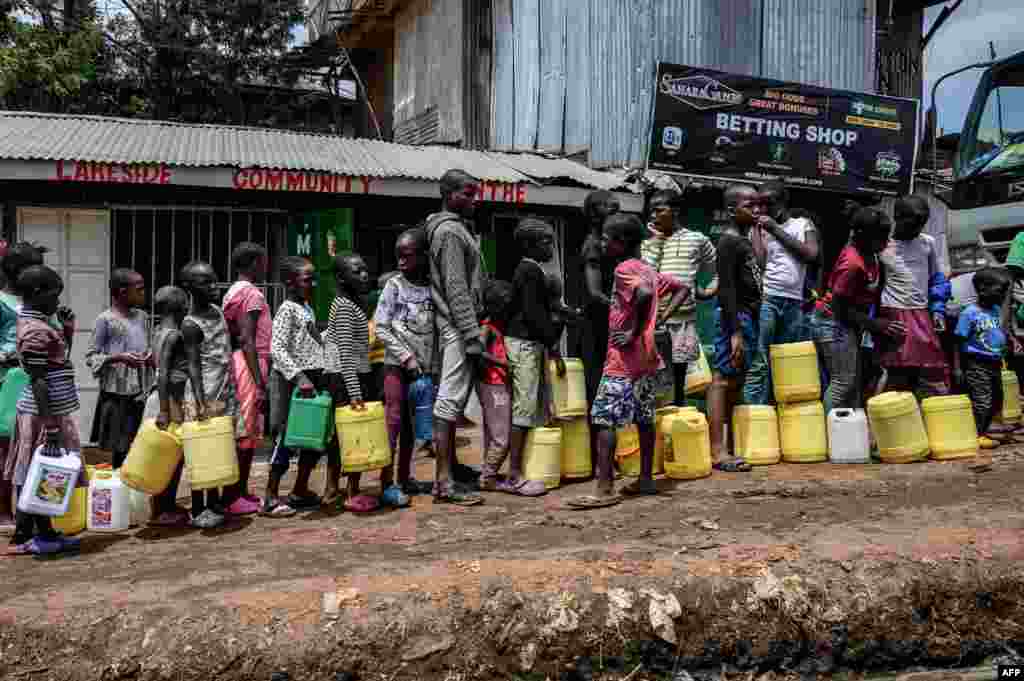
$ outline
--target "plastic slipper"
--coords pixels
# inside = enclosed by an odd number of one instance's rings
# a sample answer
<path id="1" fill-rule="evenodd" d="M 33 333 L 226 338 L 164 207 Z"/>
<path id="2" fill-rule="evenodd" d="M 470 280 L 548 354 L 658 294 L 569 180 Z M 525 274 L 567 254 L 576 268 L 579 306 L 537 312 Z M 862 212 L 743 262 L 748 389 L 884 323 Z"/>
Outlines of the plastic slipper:
<path id="1" fill-rule="evenodd" d="M 64 543 L 59 539 L 55 540 L 45 540 L 35 536 L 31 540 L 16 547 L 8 553 L 15 555 L 49 555 L 61 552 Z"/>
<path id="2" fill-rule="evenodd" d="M 498 481 L 495 487 L 495 491 L 526 497 L 537 497 L 546 494 L 547 490 L 543 482 L 534 480 L 512 479 L 510 478 L 502 481 Z"/>
<path id="3" fill-rule="evenodd" d="M 608 507 L 619 504 L 621 500 L 619 496 L 603 496 L 599 497 L 590 495 L 586 495 L 571 499 L 566 502 L 569 507 L 576 510 L 584 510 Z"/>
<path id="4" fill-rule="evenodd" d="M 318 508 L 321 504 L 321 500 L 319 496 L 311 493 L 307 495 L 297 495 L 293 493 L 287 497 L 287 504 L 297 511 Z"/>
<path id="5" fill-rule="evenodd" d="M 441 504 L 450 504 L 462 506 L 475 506 L 483 503 L 483 497 L 474 492 L 465 490 L 454 484 L 449 482 L 445 483 L 435 483 L 433 492 L 434 496 L 434 503 Z"/>
<path id="6" fill-rule="evenodd" d="M 241 516 L 254 514 L 259 512 L 261 508 L 261 504 L 252 502 L 248 499 L 244 497 L 240 497 L 233 502 L 226 510 L 227 514 L 234 516 Z"/>
<path id="7" fill-rule="evenodd" d="M 358 495 L 347 500 L 344 505 L 345 510 L 355 513 L 367 513 L 375 511 L 379 508 L 379 501 L 374 497 L 366 495 Z"/>
<path id="8" fill-rule="evenodd" d="M 380 498 L 380 502 L 384 505 L 395 508 L 403 508 L 410 505 L 410 499 L 401 489 L 398 485 L 391 485 L 383 492 Z"/>
<path id="9" fill-rule="evenodd" d="M 213 529 L 222 526 L 225 520 L 224 516 L 216 512 L 211 509 L 207 508 L 198 516 L 192 519 L 192 526 L 201 529 Z"/>
<path id="10" fill-rule="evenodd" d="M 753 469 L 751 465 L 741 459 L 733 459 L 733 460 L 721 462 L 717 462 L 712 465 L 713 469 L 722 472 L 736 473 L 737 472 L 749 472 Z"/>
<path id="11" fill-rule="evenodd" d="M 160 514 L 148 523 L 150 526 L 159 527 L 179 527 L 188 526 L 190 519 L 188 513 L 183 511 L 175 511 L 173 512 L 165 512 Z"/>
<path id="12" fill-rule="evenodd" d="M 260 514 L 261 516 L 275 518 L 284 518 L 296 515 L 296 510 L 287 504 L 277 500 L 267 500 L 264 504 L 263 509 Z"/>
<path id="13" fill-rule="evenodd" d="M 657 495 L 658 491 L 653 481 L 645 482 L 637 480 L 619 489 L 621 494 L 629 496 L 650 496 Z"/>

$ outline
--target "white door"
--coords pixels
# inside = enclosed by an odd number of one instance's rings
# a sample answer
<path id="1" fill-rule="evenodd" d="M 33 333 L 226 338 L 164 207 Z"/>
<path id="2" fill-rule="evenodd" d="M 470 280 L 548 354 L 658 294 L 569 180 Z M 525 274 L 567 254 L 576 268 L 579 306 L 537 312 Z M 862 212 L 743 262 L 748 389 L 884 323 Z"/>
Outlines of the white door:
<path id="1" fill-rule="evenodd" d="M 46 263 L 60 274 L 64 282 L 63 302 L 71 307 L 76 316 L 77 328 L 71 354 L 81 401 L 81 408 L 77 415 L 82 442 L 87 443 L 90 438 L 92 422 L 99 391 L 98 383 L 85 364 L 84 357 L 89 345 L 96 317 L 109 305 L 109 273 L 110 213 L 105 210 L 39 208 L 35 207 L 23 207 L 18 209 L 19 240 L 34 242 L 50 250 L 45 257 Z"/>

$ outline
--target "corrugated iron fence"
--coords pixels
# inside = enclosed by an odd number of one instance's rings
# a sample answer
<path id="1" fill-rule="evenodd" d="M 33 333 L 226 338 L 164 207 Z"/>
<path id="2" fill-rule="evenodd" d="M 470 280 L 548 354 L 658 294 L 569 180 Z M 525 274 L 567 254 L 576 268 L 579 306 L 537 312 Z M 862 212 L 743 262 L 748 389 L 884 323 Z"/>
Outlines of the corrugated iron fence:
<path id="1" fill-rule="evenodd" d="M 493 149 L 516 151 L 537 150 L 570 155 L 589 150 L 591 167 L 642 166 L 646 160 L 655 69 L 658 61 L 693 65 L 843 89 L 872 91 L 874 83 L 874 4 L 873 0 L 566 0 L 493 0 L 494 50 L 493 95 L 491 135 Z"/>

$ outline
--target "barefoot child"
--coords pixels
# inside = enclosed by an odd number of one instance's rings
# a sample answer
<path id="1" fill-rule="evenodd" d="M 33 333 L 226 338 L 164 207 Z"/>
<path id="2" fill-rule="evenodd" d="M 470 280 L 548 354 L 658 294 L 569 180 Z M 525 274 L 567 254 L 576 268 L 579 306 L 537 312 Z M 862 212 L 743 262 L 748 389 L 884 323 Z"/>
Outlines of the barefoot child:
<path id="1" fill-rule="evenodd" d="M 485 318 L 481 325 L 481 339 L 484 347 L 483 360 L 483 369 L 477 388 L 482 410 L 483 464 L 480 482 L 481 490 L 496 491 L 506 481 L 499 481 L 499 472 L 508 453 L 512 414 L 512 406 L 505 337 L 508 315 L 515 297 L 515 289 L 510 283 L 500 280 L 492 280 L 485 286 L 484 293 Z"/>
<path id="2" fill-rule="evenodd" d="M 5 287 L 0 293 L 0 385 L 1 387 L 9 371 L 19 366 L 17 354 L 17 318 L 22 306 L 22 301 L 16 290 L 17 279 L 27 267 L 43 264 L 43 254 L 33 245 L 22 242 L 8 247 L 0 263 L 5 279 Z M 11 441 L 7 437 L 0 441 L 0 528 L 14 530 L 15 515 L 12 502 L 13 484 L 11 478 L 5 474 Z"/>
<path id="3" fill-rule="evenodd" d="M 257 285 L 265 281 L 268 268 L 267 251 L 262 245 L 246 242 L 237 245 L 232 254 L 232 265 L 236 272 L 237 280 L 224 296 L 223 309 L 233 341 L 233 373 L 238 392 L 239 407 L 245 431 L 238 443 L 239 483 L 226 489 L 224 502 L 229 515 L 245 515 L 258 512 L 262 507 L 259 498 L 249 494 L 248 483 L 255 450 L 262 443 L 267 400 L 267 382 L 271 348 L 272 324 L 270 309 L 262 292 Z"/>
<path id="4" fill-rule="evenodd" d="M 186 383 L 189 379 L 189 369 L 181 329 L 188 310 L 188 297 L 183 289 L 173 286 L 165 286 L 158 290 L 154 297 L 154 310 L 159 320 L 153 339 L 153 351 L 157 368 L 156 383 L 145 404 L 143 420 L 154 419 L 156 426 L 162 430 L 173 424 L 180 426 L 184 421 L 183 403 Z M 190 519 L 189 512 L 177 505 L 176 500 L 184 464 L 183 459 L 179 464 L 166 490 L 153 498 L 153 519 L 150 524 L 156 526 L 188 526 Z"/>
<path id="5" fill-rule="evenodd" d="M 368 357 L 369 334 L 367 317 L 363 305 L 369 289 L 369 275 L 364 261 L 359 255 L 338 255 L 335 260 L 335 270 L 337 295 L 332 304 L 325 339 L 325 369 L 336 407 L 350 405 L 354 411 L 365 411 L 364 396 L 369 390 L 370 372 Z M 347 491 L 346 510 L 362 513 L 376 510 L 380 504 L 377 498 L 359 494 L 360 473 L 347 474 Z M 382 501 L 401 500 L 393 494 Z M 382 484 L 390 481 L 382 477 Z"/>
<path id="6" fill-rule="evenodd" d="M 327 387 L 324 375 L 324 347 L 317 328 L 314 312 L 309 303 L 315 275 L 312 264 L 302 257 L 288 257 L 281 260 L 281 275 L 287 291 L 287 299 L 278 310 L 273 322 L 272 341 L 273 369 L 271 379 L 271 427 L 275 445 L 271 460 L 266 494 L 262 514 L 271 517 L 289 517 L 297 511 L 321 506 L 321 499 L 309 489 L 309 479 L 321 453 L 303 450 L 299 452 L 297 477 L 293 489 L 286 502 L 279 499 L 279 484 L 288 469 L 292 452 L 283 445 L 292 394 L 296 388 L 306 398 Z M 323 503 L 330 504 L 339 498 L 340 463 L 336 446 L 327 443 L 327 487 Z"/>
<path id="7" fill-rule="evenodd" d="M 214 304 L 216 275 L 212 267 L 205 262 L 193 261 L 181 270 L 182 287 L 191 297 L 193 307 L 181 326 L 190 380 L 186 386 L 183 403 L 186 420 L 203 420 L 224 416 L 234 419 L 236 438 L 244 431 L 244 424 L 238 413 L 238 405 L 232 370 L 230 335 L 221 309 Z M 219 489 L 192 490 L 192 510 L 193 526 L 203 529 L 212 529 L 224 523 L 224 512 Z"/>
<path id="8" fill-rule="evenodd" d="M 123 463 L 140 425 L 145 405 L 145 392 L 150 386 L 150 370 L 153 365 L 153 356 L 149 346 L 148 327 L 148 315 L 140 309 L 145 303 L 145 283 L 142 275 L 129 269 L 119 268 L 111 273 L 110 288 L 113 305 L 96 319 L 91 343 L 85 357 L 86 363 L 99 383 L 100 393 L 93 421 L 91 439 L 99 448 L 112 452 L 112 468 L 119 469 Z"/>
<path id="9" fill-rule="evenodd" d="M 68 348 L 64 338 L 48 321 L 58 308 L 64 283 L 55 271 L 46 266 L 34 265 L 24 270 L 17 279 L 17 286 L 24 303 L 17 322 L 17 349 L 21 362 L 31 379 L 18 401 L 16 422 L 7 464 L 10 476 L 19 493 L 25 483 L 34 452 L 42 444 L 52 450 L 81 451 L 79 435 L 73 415 L 79 408 L 79 399 L 74 370 L 68 359 Z M 12 543 L 16 545 L 15 554 L 48 554 L 71 550 L 77 547 L 79 541 L 66 538 L 54 530 L 50 517 L 24 513 L 18 510 L 16 531 Z M 77 486 L 86 487 L 85 476 L 78 475 Z"/>
<path id="10" fill-rule="evenodd" d="M 674 313 L 691 291 L 676 278 L 659 274 L 641 259 L 641 246 L 647 234 L 645 226 L 633 215 L 617 214 L 607 219 L 604 229 L 606 252 L 620 262 L 615 271 L 612 304 L 609 314 L 609 344 L 602 378 L 591 411 L 592 421 L 598 432 L 597 478 L 594 495 L 579 497 L 569 502 L 572 508 L 585 509 L 611 505 L 619 502 L 614 490 L 612 460 L 616 446 L 616 430 L 635 423 L 639 433 L 641 456 L 641 478 L 622 489 L 627 495 L 656 494 L 653 478 L 655 399 L 655 374 L 663 365 L 656 348 L 654 336 L 660 296 L 673 296 L 665 314 Z"/>
<path id="11" fill-rule="evenodd" d="M 555 359 L 560 377 L 565 374 L 565 365 L 558 353 L 559 329 L 555 324 L 546 274 L 541 265 L 553 259 L 554 231 L 548 223 L 534 218 L 525 218 L 519 221 L 514 234 L 523 256 L 516 268 L 513 279 L 514 299 L 510 314 L 505 342 L 512 388 L 512 426 L 509 439 L 510 469 L 508 479 L 496 486 L 496 490 L 523 496 L 539 496 L 547 493 L 543 481 L 529 481 L 522 478 L 523 452 L 530 429 L 543 426 L 547 419 L 545 377 L 548 354 Z"/>
<path id="12" fill-rule="evenodd" d="M 411 399 L 412 386 L 423 377 L 430 378 L 434 372 L 436 336 L 433 302 L 429 285 L 426 236 L 422 227 L 404 231 L 398 238 L 395 248 L 400 272 L 385 283 L 374 317 L 377 334 L 385 346 L 383 392 L 393 464 L 381 472 L 382 503 L 395 507 L 408 506 L 408 495 L 417 495 L 424 492 L 424 487 L 412 475 L 412 460 L 415 441 L 414 429 L 417 405 Z M 398 469 L 398 486 L 393 485 L 395 463 Z"/>
<path id="13" fill-rule="evenodd" d="M 954 333 L 959 343 L 959 351 L 954 358 L 954 375 L 959 384 L 965 384 L 970 398 L 979 437 L 979 446 L 984 449 L 996 448 L 1001 440 L 1001 434 L 990 432 L 994 416 L 1001 411 L 1003 400 L 1002 366 L 1007 344 L 1007 338 L 1002 325 L 1002 307 L 1010 287 L 1010 277 L 995 268 L 987 268 L 977 272 L 974 277 L 974 284 L 979 299 L 962 310 Z"/>

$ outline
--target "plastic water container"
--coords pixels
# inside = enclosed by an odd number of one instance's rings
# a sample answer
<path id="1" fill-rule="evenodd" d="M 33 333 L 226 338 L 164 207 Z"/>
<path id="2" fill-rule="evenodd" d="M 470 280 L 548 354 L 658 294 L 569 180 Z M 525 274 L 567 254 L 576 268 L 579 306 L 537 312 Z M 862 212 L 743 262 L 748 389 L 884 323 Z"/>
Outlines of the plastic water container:
<path id="1" fill-rule="evenodd" d="M 91 477 L 88 493 L 87 516 L 87 526 L 90 531 L 105 532 L 120 532 L 128 529 L 131 524 L 131 508 L 129 491 L 115 471 L 97 469 Z"/>
<path id="2" fill-rule="evenodd" d="M 778 405 L 780 440 L 783 460 L 792 463 L 820 463 L 828 460 L 828 439 L 824 409 L 821 401 L 793 404 L 782 404 Z"/>
<path id="3" fill-rule="evenodd" d="M 284 446 L 290 448 L 323 452 L 328 442 L 333 402 L 329 393 L 323 392 L 309 398 L 302 397 L 297 388 L 293 394 L 290 402 Z"/>
<path id="4" fill-rule="evenodd" d="M 820 400 L 821 394 L 820 373 L 816 348 L 812 341 L 775 345 L 770 346 L 771 371 L 775 397 L 777 404 L 785 404 Z"/>
<path id="5" fill-rule="evenodd" d="M 679 407 L 673 406 L 667 406 L 656 410 L 655 424 L 656 434 L 654 453 L 654 459 L 653 474 L 658 475 L 664 473 L 664 462 L 667 449 L 671 447 L 670 436 L 670 431 L 666 428 L 666 423 L 669 418 L 679 413 Z"/>
<path id="6" fill-rule="evenodd" d="M 867 403 L 868 414 L 881 459 L 884 463 L 907 463 L 923 460 L 928 456 L 929 450 L 928 438 L 918 403 L 911 392 L 886 392 L 872 398 Z"/>
<path id="7" fill-rule="evenodd" d="M 239 481 L 239 469 L 235 445 L 233 421 L 231 417 L 222 416 L 204 421 L 188 421 L 182 425 L 182 437 L 185 460 L 193 490 L 202 490 L 218 488 L 234 484 Z"/>
<path id="8" fill-rule="evenodd" d="M 639 434 L 635 423 L 617 430 L 615 459 L 617 459 L 620 473 L 625 476 L 636 477 L 640 475 L 641 468 Z"/>
<path id="9" fill-rule="evenodd" d="M 697 479 L 709 476 L 712 471 L 712 465 L 708 424 L 705 416 L 695 410 L 681 409 L 675 414 L 665 418 L 663 428 L 667 431 L 668 443 L 665 452 L 664 466 L 667 477 L 674 479 L 687 480 Z"/>
<path id="10" fill-rule="evenodd" d="M 555 418 L 567 418 L 586 415 L 588 407 L 586 392 L 584 368 L 582 360 L 574 358 L 565 358 L 566 373 L 564 377 L 559 377 L 555 369 L 555 364 L 553 360 L 548 362 L 548 375 L 552 397 L 552 411 Z"/>
<path id="11" fill-rule="evenodd" d="M 711 384 L 712 380 L 712 373 L 703 346 L 698 346 L 699 350 L 699 356 L 697 361 L 688 363 L 685 381 L 685 395 L 690 396 L 704 393 Z"/>
<path id="12" fill-rule="evenodd" d="M 828 415 L 828 435 L 830 446 L 830 460 L 834 463 L 861 464 L 870 463 L 870 434 L 866 415 L 863 409 L 835 408 Z"/>
<path id="13" fill-rule="evenodd" d="M 1022 415 L 1020 393 L 1020 388 L 1017 376 L 1014 371 L 1004 370 L 1002 373 L 1002 379 L 1004 396 L 1003 403 L 1003 408 L 1000 415 L 1002 423 L 1015 423 L 1019 421 Z"/>
<path id="14" fill-rule="evenodd" d="M 770 406 L 758 405 L 742 405 L 734 408 L 732 422 L 735 455 L 741 458 L 750 465 L 768 465 L 777 464 L 781 458 L 781 450 L 776 409 Z"/>
<path id="15" fill-rule="evenodd" d="M 30 378 L 26 372 L 18 366 L 8 371 L 0 391 L 0 438 L 10 438 L 13 432 L 17 413 L 16 404 L 25 387 L 29 384 Z"/>
<path id="16" fill-rule="evenodd" d="M 591 446 L 589 425 L 586 416 L 560 421 L 562 434 L 561 455 L 561 477 L 566 479 L 589 478 L 592 474 Z"/>
<path id="17" fill-rule="evenodd" d="M 359 473 L 383 468 L 391 464 L 392 459 L 387 432 L 384 407 L 381 402 L 365 403 L 365 411 L 356 411 L 350 406 L 338 408 L 335 412 L 335 423 L 339 438 L 340 455 L 343 473 Z"/>
<path id="18" fill-rule="evenodd" d="M 148 419 L 143 424 L 132 443 L 130 450 L 119 472 L 122 482 L 130 488 L 151 495 L 160 494 L 167 488 L 183 455 L 180 425 L 170 424 L 166 430 L 160 430 L 152 419 Z"/>
<path id="19" fill-rule="evenodd" d="M 532 428 L 527 436 L 523 456 L 523 475 L 526 480 L 542 481 L 547 489 L 553 489 L 560 486 L 562 454 L 562 430 L 558 428 Z"/>
<path id="20" fill-rule="evenodd" d="M 50 456 L 45 445 L 41 445 L 34 452 L 16 508 L 25 513 L 54 517 L 65 515 L 69 509 L 78 477 L 82 472 L 82 462 L 78 452 L 63 450 L 59 450 L 60 455 Z"/>
<path id="21" fill-rule="evenodd" d="M 948 460 L 972 457 L 978 455 L 978 434 L 970 400 L 965 394 L 927 398 L 921 404 L 932 460 Z"/>
<path id="22" fill-rule="evenodd" d="M 69 537 L 80 533 L 86 529 L 87 521 L 88 487 L 79 487 L 75 486 L 68 510 L 64 515 L 53 517 L 51 521 L 54 529 Z M 94 468 L 86 465 L 81 472 L 87 482 L 91 479 Z"/>

